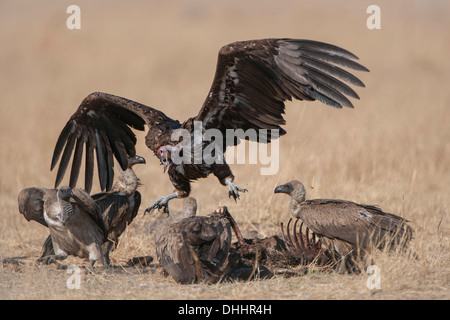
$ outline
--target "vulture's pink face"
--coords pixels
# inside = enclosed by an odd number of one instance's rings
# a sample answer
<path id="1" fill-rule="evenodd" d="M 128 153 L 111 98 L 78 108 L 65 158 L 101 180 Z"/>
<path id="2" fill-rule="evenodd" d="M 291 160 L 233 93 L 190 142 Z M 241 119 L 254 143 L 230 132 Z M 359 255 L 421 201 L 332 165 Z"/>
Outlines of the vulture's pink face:
<path id="1" fill-rule="evenodd" d="M 161 162 L 164 167 L 164 173 L 166 173 L 171 167 L 175 167 L 179 165 L 179 161 L 173 161 L 176 160 L 174 159 L 179 160 L 179 154 L 180 150 L 176 147 L 171 145 L 164 145 L 166 146 L 161 146 L 158 150 L 157 155 Z"/>

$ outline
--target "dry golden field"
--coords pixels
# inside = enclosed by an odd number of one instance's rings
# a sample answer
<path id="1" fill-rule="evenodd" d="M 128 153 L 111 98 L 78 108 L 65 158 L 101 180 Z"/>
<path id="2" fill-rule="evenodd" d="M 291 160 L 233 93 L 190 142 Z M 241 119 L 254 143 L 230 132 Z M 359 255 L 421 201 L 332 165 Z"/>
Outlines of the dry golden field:
<path id="1" fill-rule="evenodd" d="M 6 264 L 0 267 L 0 299 L 450 299 L 450 216 L 450 5 L 448 1 L 346 1 L 234 1 L 75 1 L 81 7 L 81 30 L 68 30 L 66 9 L 73 1 L 11 1 L 0 1 L 0 136 L 0 257 L 27 256 L 19 266 Z M 67 273 L 54 267 L 35 264 L 48 231 L 39 224 L 27 221 L 18 213 L 17 196 L 21 189 L 33 186 L 52 187 L 56 173 L 49 170 L 52 151 L 61 129 L 84 97 L 94 91 L 103 91 L 132 99 L 162 110 L 172 118 L 184 120 L 198 111 L 210 87 L 219 47 L 234 41 L 269 37 L 285 37 L 311 39 L 332 43 L 353 51 L 371 73 L 355 73 L 367 86 L 357 91 L 362 100 L 354 101 L 355 109 L 336 110 L 317 102 L 287 102 L 287 135 L 280 140 L 280 168 L 277 175 L 260 176 L 260 165 L 232 165 L 237 184 L 250 190 L 236 203 L 228 198 L 227 191 L 213 176 L 193 183 L 192 195 L 198 199 L 200 213 L 207 213 L 221 205 L 227 205 L 244 232 L 262 237 L 278 234 L 280 222 L 289 220 L 287 195 L 273 195 L 274 186 L 296 178 L 304 182 L 309 198 L 337 198 L 378 205 L 385 210 L 406 217 L 416 231 L 411 247 L 419 259 L 403 254 L 374 252 L 372 260 L 381 270 L 381 290 L 369 290 L 366 285 L 368 274 L 350 275 L 325 274 L 313 271 L 304 276 L 212 285 L 179 285 L 151 269 L 82 275 L 80 289 L 67 289 Z M 173 189 L 159 162 L 144 145 L 144 133 L 138 132 L 138 154 L 147 158 L 147 164 L 136 169 L 144 185 L 139 189 L 144 199 L 139 215 L 122 237 L 120 247 L 110 255 L 114 264 L 122 264 L 132 256 L 155 255 L 153 238 L 146 227 L 153 218 L 142 211 L 155 200 Z M 366 7 L 375 3 L 381 7 L 381 30 L 368 30 Z M 71 257 L 64 264 L 86 265 L 85 261 Z M 181 208 L 181 200 L 173 200 L 172 209 Z"/>

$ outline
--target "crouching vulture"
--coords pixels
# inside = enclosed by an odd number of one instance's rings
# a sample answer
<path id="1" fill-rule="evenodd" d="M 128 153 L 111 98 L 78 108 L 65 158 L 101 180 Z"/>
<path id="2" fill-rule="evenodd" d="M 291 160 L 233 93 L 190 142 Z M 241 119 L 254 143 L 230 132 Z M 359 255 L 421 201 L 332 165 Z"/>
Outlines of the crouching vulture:
<path id="1" fill-rule="evenodd" d="M 63 187 L 59 190 L 33 187 L 24 189 L 19 193 L 18 200 L 19 211 L 28 221 L 33 220 L 49 228 L 48 220 L 54 222 L 50 229 L 70 229 L 73 224 L 66 226 L 61 221 L 58 210 L 63 210 L 64 206 L 78 213 L 80 210 L 87 214 L 66 216 L 67 221 L 69 217 L 76 216 L 76 233 L 82 233 L 81 237 L 88 238 L 98 238 L 98 228 L 93 227 L 93 222 L 99 226 L 101 230 L 103 263 L 110 264 L 109 254 L 112 249 L 117 246 L 120 236 L 136 216 L 141 202 L 141 196 L 137 189 L 140 184 L 139 179 L 132 168 L 136 164 L 145 164 L 145 158 L 136 156 L 127 160 L 128 168 L 124 171 L 119 167 L 120 176 L 110 191 L 96 194 L 89 196 L 83 189 Z M 55 252 L 52 240 L 52 234 L 56 234 L 58 241 L 79 243 L 78 239 L 70 235 L 64 240 L 64 233 L 54 231 L 46 240 L 43 247 L 43 251 L 39 261 L 49 262 L 54 260 Z M 55 254 L 59 258 L 63 258 L 63 254 Z M 53 225 L 63 224 L 60 228 Z M 58 198 L 58 193 L 64 197 Z M 47 211 L 47 218 L 44 217 Z"/>
<path id="2" fill-rule="evenodd" d="M 100 186 L 102 190 L 111 190 L 114 175 L 113 162 L 114 156 L 124 171 L 127 167 L 127 156 L 134 157 L 136 138 L 131 128 L 143 131 L 145 124 L 148 128 L 144 143 L 159 158 L 176 191 L 155 201 L 146 211 L 163 208 L 167 213 L 170 199 L 189 197 L 192 181 L 214 174 L 222 185 L 227 186 L 229 196 L 238 199 L 239 193 L 247 191 L 236 185 L 230 168 L 223 158 L 227 146 L 235 146 L 243 139 L 267 143 L 287 132 L 280 127 L 286 123 L 284 119 L 285 101 L 294 99 L 310 101 L 318 100 L 334 108 L 353 107 L 348 97 L 359 99 L 357 93 L 344 82 L 363 88 L 363 82 L 339 66 L 360 71 L 369 70 L 355 61 L 357 57 L 348 51 L 333 45 L 315 41 L 283 38 L 255 40 L 236 42 L 223 46 L 219 52 L 215 75 L 210 89 L 198 114 L 181 123 L 169 117 L 160 111 L 137 102 L 107 93 L 95 92 L 85 98 L 62 130 L 56 144 L 51 163 L 52 170 L 60 160 L 55 183 L 55 187 L 61 183 L 73 153 L 73 159 L 69 185 L 75 188 L 77 181 L 85 148 L 85 190 L 90 191 L 92 187 L 95 151 L 96 155 Z M 213 138 L 208 133 L 214 133 Z"/>
<path id="3" fill-rule="evenodd" d="M 226 268 L 228 264 L 228 257 L 231 244 L 232 236 L 230 225 L 227 215 L 228 212 L 226 207 L 219 207 L 219 209 L 208 216 L 196 216 L 194 210 L 190 211 L 190 216 L 186 217 L 178 222 L 163 225 L 156 231 L 155 240 L 156 252 L 160 266 L 177 282 L 182 284 L 186 284 L 202 282 L 211 283 L 217 282 L 226 272 Z"/>
<path id="4" fill-rule="evenodd" d="M 412 239 L 413 229 L 407 224 L 407 220 L 394 214 L 384 212 L 379 208 L 375 206 L 355 203 L 350 201 L 331 199 L 321 199 L 305 200 L 306 192 L 304 186 L 300 181 L 295 180 L 275 188 L 274 193 L 285 193 L 290 195 L 289 209 L 292 216 L 303 221 L 307 228 L 320 238 L 321 242 L 331 250 L 336 253 L 340 261 L 337 270 L 340 274 L 347 270 L 348 257 L 359 254 L 363 255 L 365 251 L 374 247 L 381 249 L 392 249 L 398 246 L 404 246 Z"/>
<path id="5" fill-rule="evenodd" d="M 83 258 L 88 258 L 91 262 L 90 269 L 98 259 L 105 267 L 107 263 L 102 251 L 102 245 L 106 239 L 106 229 L 103 222 L 99 208 L 95 202 L 84 190 L 76 188 L 72 189 L 66 186 L 62 186 L 59 190 L 50 189 L 44 194 L 43 203 L 43 214 L 45 221 L 49 227 L 54 251 L 54 255 L 44 258 L 59 260 L 65 259 L 69 255 L 74 255 Z"/>

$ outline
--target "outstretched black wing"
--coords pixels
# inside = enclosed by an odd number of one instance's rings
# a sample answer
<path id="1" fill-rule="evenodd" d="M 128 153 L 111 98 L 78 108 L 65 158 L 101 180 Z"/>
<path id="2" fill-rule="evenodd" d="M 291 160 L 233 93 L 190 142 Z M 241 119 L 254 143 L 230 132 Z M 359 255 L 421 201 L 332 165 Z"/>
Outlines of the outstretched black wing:
<path id="1" fill-rule="evenodd" d="M 201 110 L 194 120 L 202 121 L 205 129 L 215 128 L 221 130 L 224 135 L 226 129 L 278 129 L 280 136 L 286 133 L 280 126 L 286 123 L 283 117 L 285 107 L 284 102 L 293 98 L 301 100 L 318 100 L 335 108 L 354 107 L 347 96 L 358 99 L 357 93 L 344 82 L 363 87 L 365 86 L 357 77 L 337 66 L 368 72 L 368 69 L 354 61 L 357 57 L 353 54 L 343 49 L 333 45 L 315 41 L 290 39 L 264 39 L 231 43 L 221 48 L 218 59 L 216 73 L 209 93 Z"/>
<path id="2" fill-rule="evenodd" d="M 115 157 L 124 171 L 128 166 L 128 157 L 135 157 L 135 151 L 136 137 L 131 128 L 143 131 L 145 123 L 150 127 L 168 124 L 175 126 L 179 123 L 171 119 L 162 112 L 131 100 L 105 93 L 95 92 L 86 97 L 67 123 L 60 134 L 54 150 L 51 165 L 51 171 L 55 167 L 61 157 L 55 183 L 55 188 L 61 183 L 73 153 L 73 159 L 69 185 L 72 188 L 76 186 L 82 161 L 83 148 L 87 149 L 85 155 L 85 189 L 90 192 L 92 185 L 94 165 L 94 149 L 96 154 L 101 190 L 110 190 L 113 183 L 114 172 L 113 168 L 114 164 L 113 158 Z"/>

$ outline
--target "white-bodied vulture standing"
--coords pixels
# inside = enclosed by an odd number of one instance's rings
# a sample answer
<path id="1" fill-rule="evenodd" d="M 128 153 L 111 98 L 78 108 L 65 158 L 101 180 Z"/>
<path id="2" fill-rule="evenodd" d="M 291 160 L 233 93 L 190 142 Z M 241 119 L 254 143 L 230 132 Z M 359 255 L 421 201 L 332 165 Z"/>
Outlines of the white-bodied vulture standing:
<path id="1" fill-rule="evenodd" d="M 355 203 L 350 201 L 333 199 L 319 199 L 305 200 L 306 192 L 304 186 L 300 181 L 295 180 L 275 188 L 274 193 L 284 193 L 290 195 L 289 209 L 292 216 L 303 221 L 307 228 L 314 232 L 327 247 L 337 253 L 341 260 L 337 271 L 341 273 L 345 272 L 348 255 L 362 254 L 367 250 L 374 247 L 381 249 L 392 249 L 398 246 L 404 246 L 412 239 L 413 229 L 407 224 L 407 220 L 394 214 L 384 212 L 376 206 Z"/>

